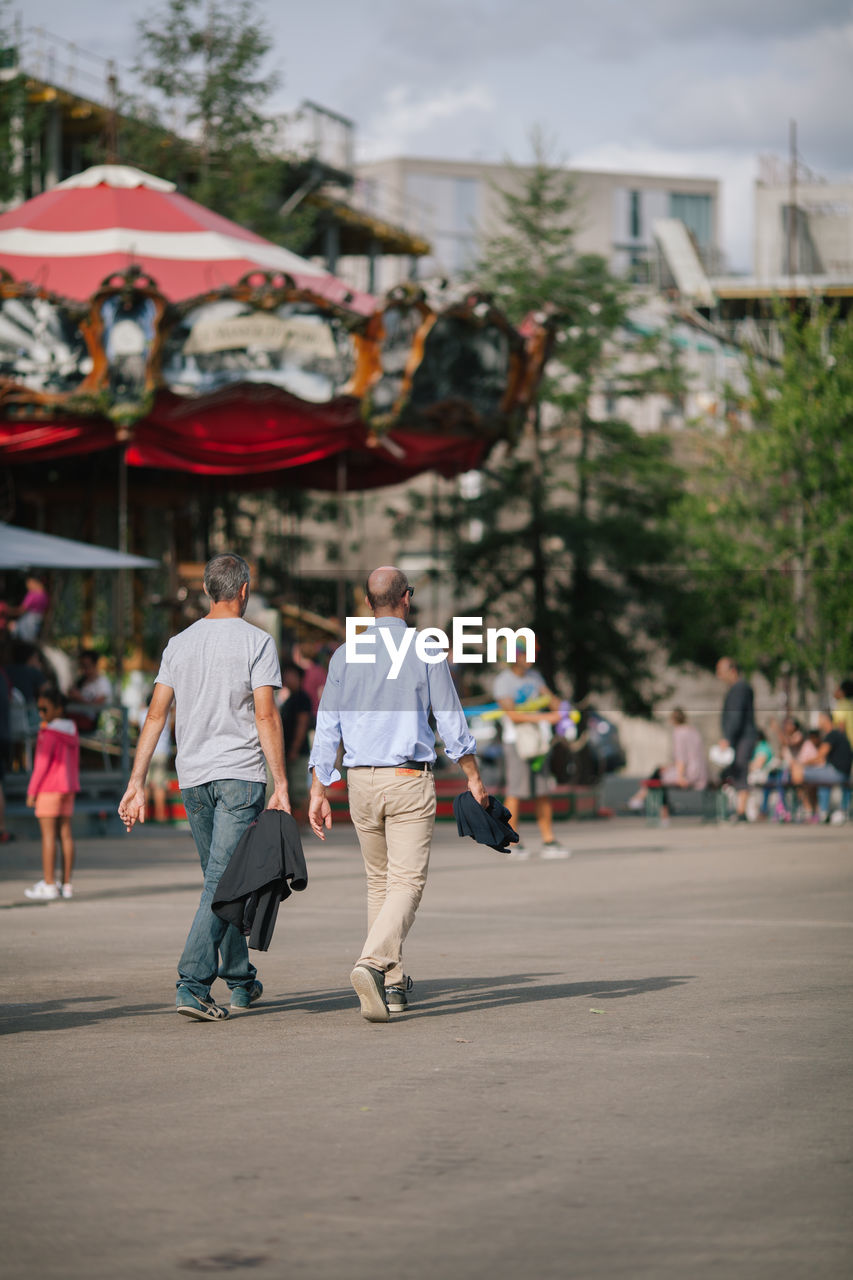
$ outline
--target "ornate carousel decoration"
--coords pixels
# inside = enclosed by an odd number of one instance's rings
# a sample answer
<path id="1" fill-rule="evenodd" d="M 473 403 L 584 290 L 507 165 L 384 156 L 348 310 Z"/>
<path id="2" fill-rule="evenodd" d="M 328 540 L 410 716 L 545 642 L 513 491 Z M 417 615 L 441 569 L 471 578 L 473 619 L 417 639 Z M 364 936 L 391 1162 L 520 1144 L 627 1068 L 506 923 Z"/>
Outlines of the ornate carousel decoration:
<path id="1" fill-rule="evenodd" d="M 359 474 L 359 487 L 388 483 L 431 467 L 450 475 L 480 462 L 497 439 L 512 439 L 540 374 L 547 325 L 531 319 L 519 333 L 485 295 L 470 290 L 451 300 L 416 287 L 395 288 L 382 302 L 350 289 L 337 278 L 178 194 L 172 184 L 120 166 L 99 166 L 0 216 L 0 448 L 9 461 L 32 461 L 126 444 L 128 464 L 227 475 L 267 474 L 296 466 L 307 468 L 306 484 L 329 485 L 331 460 L 343 455 Z"/>

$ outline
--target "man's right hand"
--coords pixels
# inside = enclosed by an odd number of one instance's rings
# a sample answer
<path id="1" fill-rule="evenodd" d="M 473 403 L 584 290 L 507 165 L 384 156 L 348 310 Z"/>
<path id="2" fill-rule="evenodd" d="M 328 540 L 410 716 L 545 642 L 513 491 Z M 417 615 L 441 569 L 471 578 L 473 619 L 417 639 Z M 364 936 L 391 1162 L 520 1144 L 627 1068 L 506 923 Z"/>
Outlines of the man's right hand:
<path id="1" fill-rule="evenodd" d="M 282 783 L 275 787 L 269 798 L 267 805 L 267 809 L 281 810 L 289 814 L 291 813 L 291 807 L 287 783 Z"/>
<path id="2" fill-rule="evenodd" d="M 144 785 L 131 782 L 128 787 L 118 806 L 118 814 L 129 833 L 137 821 L 144 825 L 146 808 L 145 791 Z"/>

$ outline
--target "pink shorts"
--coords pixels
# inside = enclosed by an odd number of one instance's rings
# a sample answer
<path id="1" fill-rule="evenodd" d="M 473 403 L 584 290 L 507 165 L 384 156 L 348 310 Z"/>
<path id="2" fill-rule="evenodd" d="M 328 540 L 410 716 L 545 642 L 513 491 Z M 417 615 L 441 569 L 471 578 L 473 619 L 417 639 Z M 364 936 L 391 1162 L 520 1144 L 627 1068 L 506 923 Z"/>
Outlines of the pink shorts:
<path id="1" fill-rule="evenodd" d="M 70 793 L 54 793 L 44 792 L 36 795 L 35 814 L 36 818 L 49 818 L 72 817 L 74 808 L 74 795 Z"/>

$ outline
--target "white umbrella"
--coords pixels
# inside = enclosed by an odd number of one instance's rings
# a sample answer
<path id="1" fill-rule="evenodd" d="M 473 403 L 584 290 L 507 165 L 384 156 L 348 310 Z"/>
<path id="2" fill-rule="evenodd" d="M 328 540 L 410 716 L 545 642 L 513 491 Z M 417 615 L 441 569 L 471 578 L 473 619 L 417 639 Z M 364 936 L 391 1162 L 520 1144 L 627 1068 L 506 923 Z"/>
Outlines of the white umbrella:
<path id="1" fill-rule="evenodd" d="M 158 565 L 158 561 L 121 552 L 115 550 L 16 527 L 0 522 L 0 569 L 50 568 L 72 570 L 110 570 L 151 568 Z"/>

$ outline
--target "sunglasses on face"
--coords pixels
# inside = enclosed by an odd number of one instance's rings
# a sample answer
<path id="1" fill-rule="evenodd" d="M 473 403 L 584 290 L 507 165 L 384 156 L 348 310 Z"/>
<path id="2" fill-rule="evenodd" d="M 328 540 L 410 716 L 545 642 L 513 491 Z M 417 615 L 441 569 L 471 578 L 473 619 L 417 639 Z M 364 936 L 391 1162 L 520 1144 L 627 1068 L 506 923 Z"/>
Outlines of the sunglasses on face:
<path id="1" fill-rule="evenodd" d="M 410 597 L 410 600 L 414 595 L 414 588 L 410 586 L 407 586 L 403 593 L 404 597 L 407 593 Z"/>

